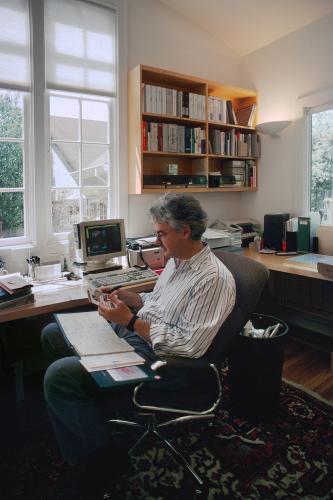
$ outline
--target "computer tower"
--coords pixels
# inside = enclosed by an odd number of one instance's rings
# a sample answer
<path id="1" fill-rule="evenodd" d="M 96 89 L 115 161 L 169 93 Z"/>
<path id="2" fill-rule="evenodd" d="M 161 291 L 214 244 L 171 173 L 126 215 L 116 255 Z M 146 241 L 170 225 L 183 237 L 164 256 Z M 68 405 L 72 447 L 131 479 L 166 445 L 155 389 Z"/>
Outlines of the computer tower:
<path id="1" fill-rule="evenodd" d="M 282 247 L 283 234 L 284 224 L 289 218 L 289 213 L 277 213 L 275 214 L 266 214 L 264 217 L 264 239 L 265 247 L 281 251 Z"/>

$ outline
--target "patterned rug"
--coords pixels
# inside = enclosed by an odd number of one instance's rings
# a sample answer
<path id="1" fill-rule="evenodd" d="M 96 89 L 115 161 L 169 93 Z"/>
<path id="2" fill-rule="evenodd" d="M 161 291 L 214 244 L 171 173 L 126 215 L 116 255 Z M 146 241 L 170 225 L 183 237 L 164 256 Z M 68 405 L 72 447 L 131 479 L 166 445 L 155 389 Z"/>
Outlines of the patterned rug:
<path id="1" fill-rule="evenodd" d="M 104 497 L 92 495 L 91 499 L 152 500 L 196 498 L 212 499 L 310 499 L 333 499 L 333 416 L 332 407 L 291 385 L 282 383 L 281 406 L 277 419 L 273 422 L 253 424 L 233 415 L 230 407 L 227 386 L 224 393 L 223 404 L 216 419 L 210 426 L 207 422 L 184 424 L 173 442 L 186 456 L 197 473 L 205 479 L 205 489 L 201 496 L 196 496 L 193 482 L 184 470 L 176 464 L 168 452 L 154 444 L 133 459 L 134 470 L 131 476 L 120 482 L 112 485 Z M 7 408 L 7 420 L 1 428 L 1 473 L 0 496 L 2 500 L 47 500 L 53 498 L 61 500 L 83 499 L 77 484 L 72 484 L 69 490 L 60 488 L 60 478 L 64 467 L 59 460 L 56 444 L 39 394 L 30 398 L 29 407 L 23 408 L 18 418 L 17 412 L 14 426 Z M 3 414 L 2 401 L 0 409 Z"/>

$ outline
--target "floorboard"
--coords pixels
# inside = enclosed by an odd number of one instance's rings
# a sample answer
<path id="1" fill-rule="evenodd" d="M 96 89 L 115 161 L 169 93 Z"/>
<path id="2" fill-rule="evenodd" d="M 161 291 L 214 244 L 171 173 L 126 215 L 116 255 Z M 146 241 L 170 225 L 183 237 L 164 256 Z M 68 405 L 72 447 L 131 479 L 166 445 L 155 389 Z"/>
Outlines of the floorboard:
<path id="1" fill-rule="evenodd" d="M 315 350 L 294 341 L 289 340 L 285 350 L 283 372 L 283 377 L 305 387 L 318 394 L 322 397 L 333 402 L 333 373 L 330 369 L 330 358 L 329 354 Z"/>

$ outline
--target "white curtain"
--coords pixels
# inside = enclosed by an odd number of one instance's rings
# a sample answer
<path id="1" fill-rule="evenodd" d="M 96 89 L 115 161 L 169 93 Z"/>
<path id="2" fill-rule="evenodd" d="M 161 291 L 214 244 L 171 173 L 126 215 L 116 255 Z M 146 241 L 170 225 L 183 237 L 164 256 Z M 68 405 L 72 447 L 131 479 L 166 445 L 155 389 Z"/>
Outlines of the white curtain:
<path id="1" fill-rule="evenodd" d="M 113 9 L 79 0 L 45 0 L 45 35 L 46 45 L 45 49 L 46 83 L 47 87 L 52 89 L 76 91 L 86 93 L 90 93 L 108 96 L 114 96 L 116 92 L 116 13 Z"/>
<path id="2" fill-rule="evenodd" d="M 1 0 L 0 7 L 0 87 L 5 88 L 12 88 L 20 90 L 29 90 L 31 85 L 30 54 L 30 39 L 29 16 L 29 4 L 28 0 Z"/>

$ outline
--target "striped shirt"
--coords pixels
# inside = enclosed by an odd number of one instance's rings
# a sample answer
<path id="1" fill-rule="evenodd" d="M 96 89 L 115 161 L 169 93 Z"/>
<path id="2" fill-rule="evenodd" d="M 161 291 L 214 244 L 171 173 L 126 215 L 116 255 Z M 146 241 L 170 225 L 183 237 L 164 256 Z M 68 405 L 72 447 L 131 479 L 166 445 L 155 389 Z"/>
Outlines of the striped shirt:
<path id="1" fill-rule="evenodd" d="M 202 357 L 212 342 L 220 327 L 232 310 L 235 302 L 236 291 L 233 276 L 220 260 L 212 253 L 209 247 L 205 246 L 201 251 L 188 260 L 181 261 L 180 265 L 176 268 L 175 260 L 170 258 L 152 293 L 141 293 L 143 304 L 137 315 L 150 324 L 150 336 L 153 349 L 158 355 L 168 354 L 194 358 Z"/>

